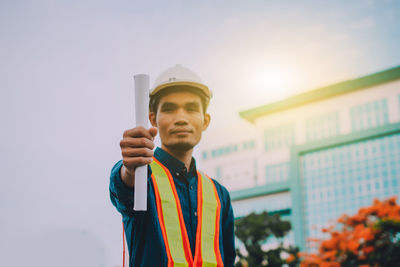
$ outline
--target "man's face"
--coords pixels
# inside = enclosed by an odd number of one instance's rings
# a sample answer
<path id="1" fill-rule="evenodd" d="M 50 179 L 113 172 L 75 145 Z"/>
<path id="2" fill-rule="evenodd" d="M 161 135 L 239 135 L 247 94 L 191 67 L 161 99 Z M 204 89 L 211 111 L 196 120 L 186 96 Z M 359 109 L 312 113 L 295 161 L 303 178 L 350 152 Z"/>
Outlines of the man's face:
<path id="1" fill-rule="evenodd" d="M 164 146 L 172 150 L 183 151 L 187 151 L 193 148 L 200 141 L 202 133 L 208 126 L 210 119 L 209 114 L 204 114 L 200 96 L 188 91 L 180 91 L 176 92 L 173 92 L 162 97 L 159 101 L 157 110 L 157 114 L 151 111 L 149 115 L 152 125 L 158 128 L 163 147 Z"/>

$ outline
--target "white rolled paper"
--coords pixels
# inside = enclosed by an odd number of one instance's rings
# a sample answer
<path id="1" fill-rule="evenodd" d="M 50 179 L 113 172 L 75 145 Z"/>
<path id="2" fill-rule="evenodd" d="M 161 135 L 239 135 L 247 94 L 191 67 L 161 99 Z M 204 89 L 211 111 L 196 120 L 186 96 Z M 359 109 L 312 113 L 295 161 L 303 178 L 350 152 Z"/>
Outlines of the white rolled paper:
<path id="1" fill-rule="evenodd" d="M 149 76 L 145 74 L 139 74 L 134 76 L 135 88 L 135 106 L 136 126 L 142 126 L 147 129 L 148 125 L 149 92 Z M 139 211 L 147 211 L 147 179 L 148 171 L 147 173 L 148 166 L 144 165 L 136 168 L 135 173 L 134 198 L 134 210 Z"/>

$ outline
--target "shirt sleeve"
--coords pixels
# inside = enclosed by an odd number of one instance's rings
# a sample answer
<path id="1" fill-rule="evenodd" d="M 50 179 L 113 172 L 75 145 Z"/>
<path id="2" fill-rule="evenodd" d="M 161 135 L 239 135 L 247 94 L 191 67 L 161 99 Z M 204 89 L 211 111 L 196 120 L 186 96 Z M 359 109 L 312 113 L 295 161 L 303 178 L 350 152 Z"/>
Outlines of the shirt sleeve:
<path id="1" fill-rule="evenodd" d="M 234 224 L 234 216 L 229 193 L 225 187 L 221 186 L 223 198 L 224 206 L 225 206 L 222 223 L 223 244 L 224 254 L 224 266 L 229 267 L 234 266 L 236 255 L 235 247 Z"/>
<path id="2" fill-rule="evenodd" d="M 120 170 L 122 166 L 122 160 L 119 160 L 114 166 L 111 171 L 109 189 L 111 202 L 122 215 L 127 216 L 133 216 L 134 196 L 134 192 L 133 188 L 130 188 L 126 185 L 123 182 L 120 175 Z"/>

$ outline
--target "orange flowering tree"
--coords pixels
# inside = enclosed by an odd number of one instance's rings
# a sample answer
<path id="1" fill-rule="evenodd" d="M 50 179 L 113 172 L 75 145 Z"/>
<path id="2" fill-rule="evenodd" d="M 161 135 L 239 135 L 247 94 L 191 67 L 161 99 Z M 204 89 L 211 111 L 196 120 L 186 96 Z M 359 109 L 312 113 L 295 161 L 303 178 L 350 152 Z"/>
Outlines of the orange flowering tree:
<path id="1" fill-rule="evenodd" d="M 385 267 L 400 266 L 400 207 L 396 202 L 396 197 L 382 201 L 375 199 L 372 206 L 362 208 L 353 216 L 343 215 L 338 220 L 338 225 L 337 225 L 322 231 L 329 234 L 331 238 L 324 240 L 309 240 L 316 243 L 318 250 L 316 253 L 301 253 L 295 256 L 302 256 L 302 260 L 300 267 L 351 267 L 355 266 L 362 267 Z"/>

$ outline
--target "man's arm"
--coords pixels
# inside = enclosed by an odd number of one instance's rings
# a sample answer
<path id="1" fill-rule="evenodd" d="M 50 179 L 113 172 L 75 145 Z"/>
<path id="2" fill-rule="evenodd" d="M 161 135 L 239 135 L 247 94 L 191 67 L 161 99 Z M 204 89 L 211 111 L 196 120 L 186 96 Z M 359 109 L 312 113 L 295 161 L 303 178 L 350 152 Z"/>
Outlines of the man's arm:
<path id="1" fill-rule="evenodd" d="M 222 228 L 223 239 L 224 257 L 224 267 L 230 267 L 234 266 L 236 255 L 235 247 L 234 224 L 234 216 L 230 198 L 229 193 L 225 187 L 221 186 L 224 200 L 225 204 L 225 210 L 223 215 Z"/>
<path id="2" fill-rule="evenodd" d="M 133 215 L 134 194 L 134 190 L 130 187 L 125 184 L 121 178 L 120 171 L 123 165 L 122 160 L 121 160 L 116 163 L 112 169 L 110 177 L 110 182 L 109 189 L 110 197 L 111 201 L 118 211 L 123 215 L 129 215 L 129 216 Z"/>

